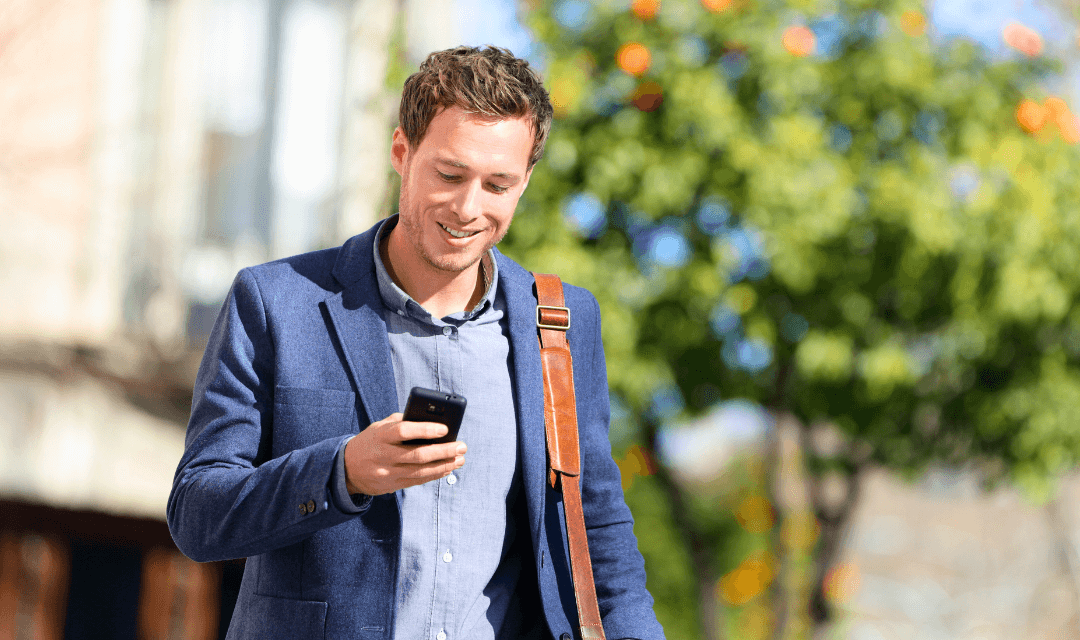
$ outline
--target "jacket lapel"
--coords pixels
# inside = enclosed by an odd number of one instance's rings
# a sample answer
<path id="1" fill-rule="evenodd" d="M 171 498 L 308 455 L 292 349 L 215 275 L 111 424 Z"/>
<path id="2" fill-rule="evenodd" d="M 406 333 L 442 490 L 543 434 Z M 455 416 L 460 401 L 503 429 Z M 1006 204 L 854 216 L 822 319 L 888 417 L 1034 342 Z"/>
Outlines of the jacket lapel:
<path id="1" fill-rule="evenodd" d="M 333 273 L 344 289 L 324 301 L 334 331 L 342 348 L 343 355 L 370 422 L 378 421 L 399 410 L 395 381 L 386 327 L 381 312 L 384 306 L 379 293 L 374 267 L 372 249 L 377 226 L 347 241 L 339 254 Z"/>
<path id="2" fill-rule="evenodd" d="M 495 250 L 500 280 L 499 287 L 505 296 L 509 329 L 519 441 L 519 453 L 531 527 L 534 538 L 539 533 L 546 479 L 547 457 L 545 438 L 543 382 L 536 324 L 536 299 L 533 294 L 534 277 L 530 273 Z"/>

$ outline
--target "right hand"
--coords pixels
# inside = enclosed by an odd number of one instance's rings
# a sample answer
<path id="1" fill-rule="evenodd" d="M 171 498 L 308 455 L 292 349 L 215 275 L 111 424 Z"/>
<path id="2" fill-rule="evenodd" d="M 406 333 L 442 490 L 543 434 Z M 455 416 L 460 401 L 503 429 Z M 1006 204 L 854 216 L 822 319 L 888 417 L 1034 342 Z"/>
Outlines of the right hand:
<path id="1" fill-rule="evenodd" d="M 402 413 L 396 413 L 372 424 L 350 440 L 345 447 L 346 485 L 351 494 L 380 495 L 445 477 L 463 465 L 466 446 L 463 442 L 432 444 L 406 445 L 402 441 L 417 438 L 438 438 L 449 432 L 446 426 L 438 423 L 402 421 Z"/>

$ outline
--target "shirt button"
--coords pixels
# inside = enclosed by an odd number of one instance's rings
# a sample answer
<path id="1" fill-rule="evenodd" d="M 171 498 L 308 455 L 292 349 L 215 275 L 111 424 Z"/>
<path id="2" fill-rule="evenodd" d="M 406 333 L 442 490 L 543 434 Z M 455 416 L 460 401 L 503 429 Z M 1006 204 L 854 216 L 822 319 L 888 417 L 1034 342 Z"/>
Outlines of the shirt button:
<path id="1" fill-rule="evenodd" d="M 447 477 L 446 482 L 450 485 L 452 485 L 456 484 L 457 480 L 456 476 L 453 474 L 451 474 Z"/>
<path id="2" fill-rule="evenodd" d="M 405 311 L 401 309 L 397 309 L 396 312 L 399 316 L 403 316 L 405 315 Z"/>
<path id="3" fill-rule="evenodd" d="M 452 561 L 453 557 L 449 550 L 448 551 L 444 553 L 443 558 L 444 562 L 448 563 Z"/>
<path id="4" fill-rule="evenodd" d="M 444 335 L 449 336 L 453 331 L 452 327 L 447 326 L 442 328 L 442 332 Z"/>
<path id="5" fill-rule="evenodd" d="M 436 636 L 436 640 L 446 640 L 446 634 L 444 631 L 440 631 Z"/>

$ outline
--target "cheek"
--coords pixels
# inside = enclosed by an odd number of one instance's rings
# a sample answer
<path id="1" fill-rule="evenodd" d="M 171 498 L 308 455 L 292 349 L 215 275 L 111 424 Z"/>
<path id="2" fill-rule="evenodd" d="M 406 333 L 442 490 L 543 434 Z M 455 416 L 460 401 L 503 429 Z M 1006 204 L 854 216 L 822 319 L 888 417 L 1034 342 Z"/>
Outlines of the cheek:
<path id="1" fill-rule="evenodd" d="M 510 200 L 505 199 L 499 202 L 498 209 L 498 216 L 501 226 L 508 226 L 512 218 L 519 200 L 516 197 Z"/>

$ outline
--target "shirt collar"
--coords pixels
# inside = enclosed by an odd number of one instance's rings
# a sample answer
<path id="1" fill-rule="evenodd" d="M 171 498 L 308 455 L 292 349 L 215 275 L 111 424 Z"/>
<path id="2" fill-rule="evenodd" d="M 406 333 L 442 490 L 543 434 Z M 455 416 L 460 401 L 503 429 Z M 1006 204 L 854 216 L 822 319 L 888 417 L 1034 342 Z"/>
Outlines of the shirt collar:
<path id="1" fill-rule="evenodd" d="M 427 311 L 392 280 L 381 258 L 380 245 L 384 236 L 390 232 L 398 222 L 398 214 L 394 214 L 381 223 L 375 235 L 373 251 L 376 275 L 380 296 L 383 302 L 392 312 L 420 319 L 440 320 L 432 317 Z M 481 259 L 481 268 L 485 285 L 485 294 L 472 310 L 452 314 L 447 318 L 470 320 L 479 316 L 492 307 L 496 296 L 498 276 L 498 266 L 492 251 L 488 250 Z"/>

